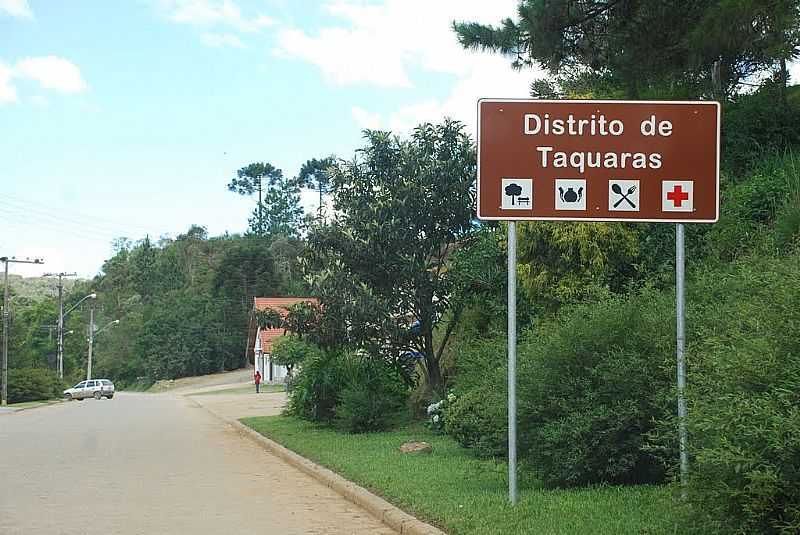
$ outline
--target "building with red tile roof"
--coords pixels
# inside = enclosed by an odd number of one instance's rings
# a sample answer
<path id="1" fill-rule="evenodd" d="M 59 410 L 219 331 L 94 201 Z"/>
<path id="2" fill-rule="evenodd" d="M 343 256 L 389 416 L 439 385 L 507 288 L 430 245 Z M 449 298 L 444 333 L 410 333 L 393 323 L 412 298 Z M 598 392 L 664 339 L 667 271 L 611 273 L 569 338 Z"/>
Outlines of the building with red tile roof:
<path id="1" fill-rule="evenodd" d="M 253 307 L 250 316 L 246 354 L 249 363 L 254 366 L 254 372 L 259 371 L 265 381 L 279 381 L 284 379 L 286 375 L 285 367 L 274 364 L 271 358 L 272 345 L 275 339 L 287 333 L 284 328 L 260 328 L 256 319 L 256 312 L 271 309 L 279 313 L 282 318 L 286 316 L 290 307 L 296 303 L 305 302 L 318 304 L 318 299 L 313 297 L 255 297 Z"/>

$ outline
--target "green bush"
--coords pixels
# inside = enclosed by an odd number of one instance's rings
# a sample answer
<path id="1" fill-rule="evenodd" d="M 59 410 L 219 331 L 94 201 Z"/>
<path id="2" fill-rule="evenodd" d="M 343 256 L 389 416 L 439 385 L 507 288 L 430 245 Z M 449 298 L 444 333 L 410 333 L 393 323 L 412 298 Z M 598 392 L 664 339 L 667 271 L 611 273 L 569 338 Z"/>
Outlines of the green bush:
<path id="1" fill-rule="evenodd" d="M 505 391 L 492 390 L 488 392 L 476 389 L 466 391 L 463 395 L 456 395 L 454 400 L 448 404 L 444 417 L 445 432 L 452 437 L 464 447 L 471 449 L 474 454 L 479 457 L 501 457 L 507 454 L 507 419 Z"/>
<path id="2" fill-rule="evenodd" d="M 346 383 L 341 393 L 340 401 L 336 409 L 336 419 L 339 426 L 351 433 L 357 433 L 387 430 L 396 420 L 405 407 L 409 392 L 402 378 L 396 370 L 385 363 L 382 359 L 366 356 L 350 355 L 346 367 L 347 372 Z"/>
<path id="3" fill-rule="evenodd" d="M 647 289 L 632 296 L 565 308 L 554 318 L 542 321 L 524 336 L 518 348 L 518 455 L 532 466 L 541 480 L 551 486 L 567 486 L 606 482 L 613 483 L 653 482 L 664 479 L 664 463 L 648 448 L 647 435 L 656 421 L 673 411 L 672 390 L 674 362 L 674 297 Z M 459 442 L 481 456 L 504 455 L 506 450 L 506 339 L 499 337 L 462 350 L 456 381 L 456 399 L 445 420 L 446 430 Z"/>
<path id="4" fill-rule="evenodd" d="M 518 390 L 520 397 L 519 433 L 524 454 L 537 469 L 543 482 L 551 486 L 567 486 L 600 483 L 640 483 L 661 481 L 664 475 L 663 462 L 647 448 L 647 435 L 656 420 L 672 412 L 671 387 L 674 381 L 674 299 L 671 295 L 648 290 L 627 297 L 614 299 L 598 304 L 577 306 L 564 311 L 556 318 L 541 323 L 528 336 L 520 348 Z"/>
<path id="5" fill-rule="evenodd" d="M 781 248 L 791 247 L 793 245 L 800 244 L 800 194 L 791 202 L 787 202 L 782 208 L 777 217 L 775 225 L 776 243 Z"/>
<path id="6" fill-rule="evenodd" d="M 311 421 L 328 423 L 332 422 L 335 415 L 336 407 L 340 400 L 342 392 L 347 376 L 344 356 L 337 352 L 329 352 L 315 351 L 304 360 L 302 368 L 292 383 L 287 410 L 289 414 Z"/>
<path id="7" fill-rule="evenodd" d="M 715 532 L 785 534 L 800 532 L 800 253 L 777 259 L 749 258 L 727 269 L 705 275 L 698 285 L 696 299 L 702 303 L 695 313 L 699 324 L 689 349 L 689 443 L 691 462 L 689 493 L 693 525 L 714 527 Z M 669 421 L 664 423 L 671 428 L 675 422 Z"/>
<path id="8" fill-rule="evenodd" d="M 800 143 L 800 131 L 796 128 L 800 117 L 800 104 L 798 100 L 799 86 L 793 86 L 787 89 L 787 106 L 782 103 L 779 84 L 768 83 L 754 93 L 739 96 L 735 103 L 726 105 L 723 111 L 722 135 L 723 145 L 723 164 L 726 169 L 735 172 L 741 172 L 757 164 L 767 152 L 781 152 L 785 149 Z"/>
<path id="9" fill-rule="evenodd" d="M 387 429 L 396 419 L 405 406 L 408 398 L 408 389 L 398 371 L 381 359 L 355 353 L 324 352 L 310 345 L 311 350 L 307 353 L 290 392 L 287 413 L 307 420 L 328 424 L 335 424 L 350 432 L 360 433 Z"/>
<path id="10" fill-rule="evenodd" d="M 8 370 L 8 397 L 9 403 L 17 403 L 51 399 L 61 397 L 66 386 L 58 377 L 56 373 L 48 369 L 34 368 L 17 368 Z"/>
<path id="11" fill-rule="evenodd" d="M 784 201 L 776 214 L 775 223 L 776 244 L 782 248 L 790 246 L 794 243 L 800 242 L 800 162 L 791 152 L 785 160 L 785 167 L 784 167 L 788 191 Z"/>

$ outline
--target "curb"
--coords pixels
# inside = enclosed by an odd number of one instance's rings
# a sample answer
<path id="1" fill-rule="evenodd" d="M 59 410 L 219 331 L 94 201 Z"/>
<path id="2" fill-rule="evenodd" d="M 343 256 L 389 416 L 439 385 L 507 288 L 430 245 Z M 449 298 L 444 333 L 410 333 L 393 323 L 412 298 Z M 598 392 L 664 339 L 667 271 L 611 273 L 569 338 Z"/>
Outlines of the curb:
<path id="1" fill-rule="evenodd" d="M 186 398 L 193 403 L 202 408 L 221 421 L 230 425 L 241 435 L 249 438 L 292 466 L 336 492 L 349 501 L 361 507 L 381 522 L 402 535 L 447 535 L 443 531 L 412 516 L 364 488 L 344 478 L 336 473 L 309 460 L 253 430 L 237 420 L 231 420 L 224 417 L 193 399 Z"/>
<path id="2" fill-rule="evenodd" d="M 66 400 L 60 399 L 51 400 L 40 403 L 40 404 L 27 407 L 20 407 L 18 408 L 6 406 L 0 407 L 0 414 L 14 414 L 20 412 L 56 405 L 63 403 Z"/>

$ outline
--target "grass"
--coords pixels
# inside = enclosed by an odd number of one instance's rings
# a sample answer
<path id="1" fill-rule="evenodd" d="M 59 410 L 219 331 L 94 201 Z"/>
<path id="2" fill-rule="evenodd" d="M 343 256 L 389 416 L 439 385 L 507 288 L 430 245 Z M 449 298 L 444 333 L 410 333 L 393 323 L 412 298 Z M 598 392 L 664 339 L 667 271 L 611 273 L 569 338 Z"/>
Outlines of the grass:
<path id="1" fill-rule="evenodd" d="M 59 403 L 63 401 L 62 399 L 53 399 L 49 400 L 43 400 L 14 403 L 6 405 L 10 408 L 21 409 L 47 405 Z"/>
<path id="2" fill-rule="evenodd" d="M 545 490 L 531 477 L 522 477 L 519 483 L 520 502 L 513 508 L 507 502 L 507 465 L 503 462 L 476 459 L 451 439 L 431 432 L 417 424 L 391 432 L 351 435 L 285 416 L 242 418 L 243 423 L 300 454 L 333 470 L 372 491 L 419 518 L 432 523 L 454 535 L 496 535 L 519 534 L 554 535 L 625 534 L 648 535 L 676 533 L 672 516 L 673 493 L 668 486 L 617 487 L 613 486 L 565 490 Z M 433 453 L 429 455 L 399 454 L 398 447 L 406 440 L 425 440 L 433 445 Z"/>
<path id="3" fill-rule="evenodd" d="M 254 385 L 249 385 L 247 386 L 237 387 L 225 389 L 200 392 L 189 394 L 193 396 L 227 394 L 255 394 L 255 389 Z M 285 392 L 285 385 L 277 385 L 261 384 L 261 393 Z"/>
<path id="4" fill-rule="evenodd" d="M 134 392 L 146 392 L 154 385 L 154 381 L 150 379 L 140 379 L 123 387 L 121 385 L 117 385 L 117 390 L 121 391 Z"/>

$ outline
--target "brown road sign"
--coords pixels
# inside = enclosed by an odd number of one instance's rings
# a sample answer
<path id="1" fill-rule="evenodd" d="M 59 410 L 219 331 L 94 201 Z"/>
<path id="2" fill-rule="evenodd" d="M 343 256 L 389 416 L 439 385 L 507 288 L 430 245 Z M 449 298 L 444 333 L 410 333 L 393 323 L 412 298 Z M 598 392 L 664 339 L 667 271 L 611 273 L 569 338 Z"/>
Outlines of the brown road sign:
<path id="1" fill-rule="evenodd" d="M 719 216 L 719 147 L 720 108 L 718 102 L 588 101 L 499 100 L 483 99 L 478 102 L 478 218 L 494 220 L 568 220 L 678 222 L 716 222 Z"/>

